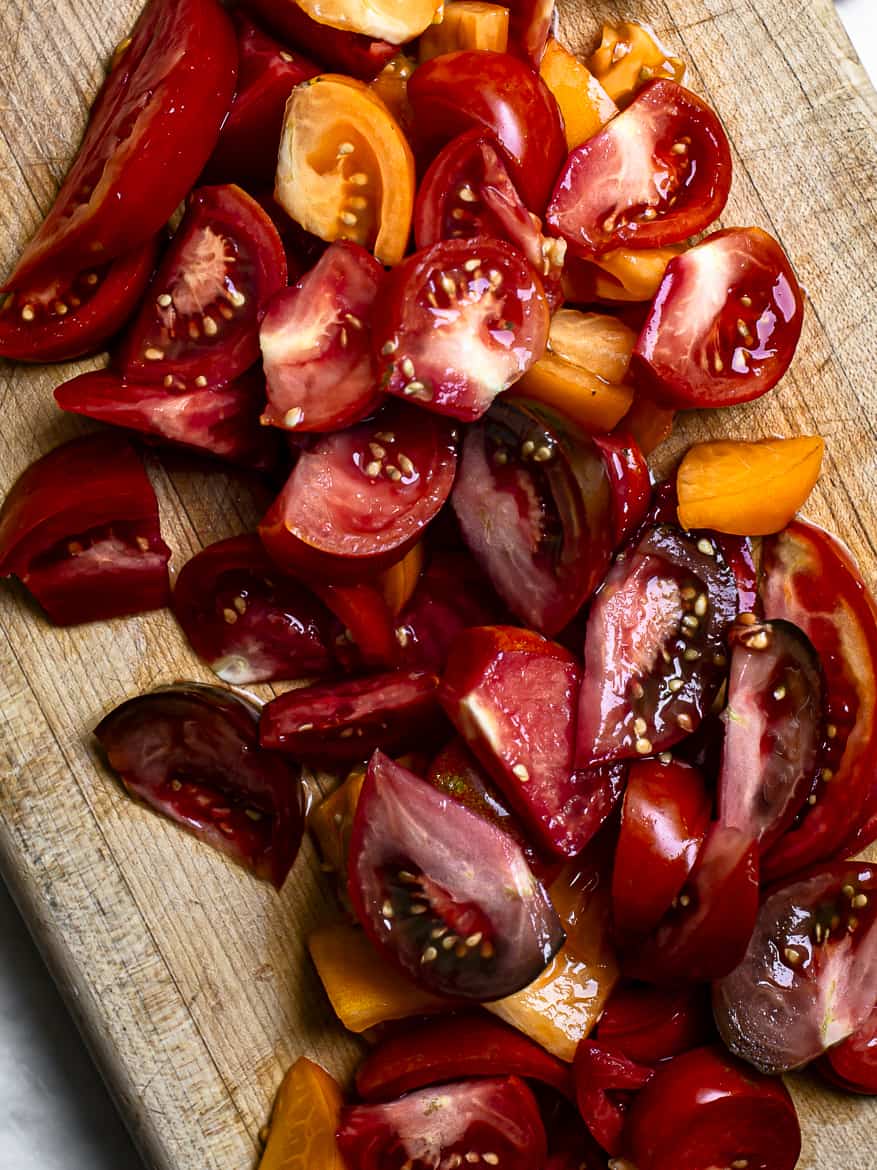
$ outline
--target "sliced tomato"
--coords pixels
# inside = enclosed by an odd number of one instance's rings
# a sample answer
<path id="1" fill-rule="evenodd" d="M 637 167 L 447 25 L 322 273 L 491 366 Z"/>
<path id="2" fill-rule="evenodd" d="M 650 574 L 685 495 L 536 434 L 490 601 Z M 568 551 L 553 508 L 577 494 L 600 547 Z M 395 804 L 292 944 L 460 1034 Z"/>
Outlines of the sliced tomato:
<path id="1" fill-rule="evenodd" d="M 549 312 L 542 284 L 522 255 L 504 241 L 479 238 L 443 241 L 408 258 L 392 272 L 385 283 L 375 315 L 374 350 L 382 371 L 381 388 L 437 412 L 469 422 L 482 417 L 496 396 L 515 382 L 543 354 L 548 338 Z"/>
<path id="2" fill-rule="evenodd" d="M 577 737 L 577 764 L 582 766 L 663 752 L 695 730 L 716 697 L 728 664 L 724 636 L 736 614 L 737 594 L 734 578 L 711 538 L 685 532 L 670 524 L 647 528 L 621 553 L 592 605 L 588 621 Z"/>
<path id="3" fill-rule="evenodd" d="M 316 265 L 291 288 L 279 292 L 270 302 L 259 333 L 269 399 L 262 421 L 292 431 L 335 431 L 358 421 L 377 408 L 381 399 L 372 359 L 369 329 L 373 306 L 384 277 L 383 267 L 363 248 L 347 240 L 330 245 Z"/>
<path id="4" fill-rule="evenodd" d="M 818 1065 L 819 1071 L 832 1083 L 848 1092 L 869 1095 L 877 1095 L 877 1004 L 863 1026 L 839 1044 L 829 1050 Z"/>
<path id="5" fill-rule="evenodd" d="M 717 1167 L 747 1167 L 751 1170 L 794 1170 L 801 1151 L 801 1130 L 793 1101 L 782 1081 L 758 1075 L 716 1047 L 694 1049 L 661 1066 L 636 1101 L 629 1117 L 629 1135 L 632 1155 L 639 1170 L 710 1170 Z"/>
<path id="6" fill-rule="evenodd" d="M 596 590 L 608 570 L 615 541 L 615 519 L 611 486 L 601 450 L 576 424 L 539 403 L 508 396 L 496 402 L 484 418 L 466 432 L 460 469 L 451 499 L 464 540 L 508 608 L 527 625 L 552 636 L 564 628 Z"/>
<path id="7" fill-rule="evenodd" d="M 350 852 L 349 887 L 355 913 L 376 946 L 422 987 L 439 994 L 479 1000 L 496 999 L 513 993 L 536 979 L 561 945 L 565 934 L 546 894 L 531 872 L 520 849 L 506 833 L 376 751 L 372 757 L 355 816 Z"/>
<path id="8" fill-rule="evenodd" d="M 412 40 L 437 20 L 441 19 L 442 0 L 408 0 L 401 6 L 396 0 L 298 0 L 299 5 L 306 14 L 323 25 L 400 44 Z"/>
<path id="9" fill-rule="evenodd" d="M 598 1044 L 607 1043 L 634 1061 L 646 1064 L 655 1064 L 710 1042 L 715 1034 L 708 990 L 698 986 L 666 988 L 624 982 L 614 990 L 600 1018 L 597 1030 Z"/>
<path id="10" fill-rule="evenodd" d="M 466 1165 L 465 1157 L 508 1170 L 532 1170 L 545 1164 L 546 1135 L 534 1094 L 516 1077 L 456 1082 L 437 1089 L 425 1089 L 388 1104 L 350 1106 L 342 1110 L 337 1140 L 348 1170 L 386 1170 L 390 1166 L 407 1164 L 409 1170 L 443 1170 L 447 1167 Z"/>
<path id="11" fill-rule="evenodd" d="M 574 1070 L 577 1103 L 581 1114 L 590 1132 L 604 1150 L 615 1157 L 621 1153 L 625 1118 L 636 1093 L 647 1085 L 654 1075 L 654 1068 L 634 1062 L 621 1051 L 605 1044 L 586 1039 L 581 1042 L 576 1051 Z"/>
<path id="12" fill-rule="evenodd" d="M 148 611 L 165 606 L 169 597 L 167 565 L 171 552 L 161 538 L 157 500 L 140 458 L 125 438 L 101 434 L 81 437 L 58 447 L 31 465 L 12 486 L 0 510 L 0 576 L 15 575 L 43 607 L 53 623 L 64 626 Z"/>
<path id="13" fill-rule="evenodd" d="M 364 666 L 384 668 L 397 665 L 399 646 L 396 638 L 392 613 L 377 582 L 365 581 L 342 585 L 330 585 L 311 581 L 311 588 L 341 623 L 342 630 L 336 639 L 335 653 L 339 662 L 347 669 L 356 672 Z"/>
<path id="14" fill-rule="evenodd" d="M 617 428 L 608 435 L 593 435 L 593 441 L 603 458 L 612 493 L 615 546 L 619 546 L 632 537 L 647 513 L 651 499 L 652 487 L 648 464 L 633 435 L 622 429 Z"/>
<path id="15" fill-rule="evenodd" d="M 675 760 L 664 764 L 656 759 L 631 764 L 621 812 L 621 824 L 615 855 L 612 887 L 613 915 L 616 929 L 622 936 L 643 935 L 655 928 L 679 894 L 693 869 L 708 830 L 712 801 L 702 775 L 690 765 Z"/>
<path id="16" fill-rule="evenodd" d="M 108 368 L 82 374 L 56 388 L 55 398 L 61 409 L 134 431 L 155 439 L 177 444 L 233 462 L 261 468 L 270 468 L 277 462 L 278 446 L 258 423 L 265 398 L 264 377 L 256 369 L 223 386 L 174 390 L 150 382 L 128 381 Z"/>
<path id="17" fill-rule="evenodd" d="M 738 537 L 720 533 L 712 533 L 723 557 L 732 571 L 736 581 L 738 597 L 738 614 L 760 612 L 761 608 L 758 593 L 760 571 L 760 542 L 748 537 Z M 756 543 L 758 544 L 759 556 L 756 556 Z M 759 566 L 755 566 L 758 558 Z"/>
<path id="18" fill-rule="evenodd" d="M 800 629 L 784 621 L 758 623 L 750 613 L 748 623 L 738 619 L 729 638 L 732 649 L 727 706 L 723 716 L 725 724 L 722 770 L 719 782 L 719 816 L 722 822 L 751 835 L 765 851 L 794 820 L 814 784 L 824 750 L 823 688 L 820 664 L 813 646 Z"/>
<path id="19" fill-rule="evenodd" d="M 683 84 L 688 70 L 683 60 L 672 55 L 671 50 L 661 42 L 654 30 L 647 24 L 634 21 L 623 21 L 616 24 L 604 24 L 601 43 L 592 55 L 588 63 L 589 67 L 615 101 L 625 107 L 646 83 L 655 78 L 669 78 Z"/>
<path id="20" fill-rule="evenodd" d="M 287 761 L 258 748 L 258 709 L 250 702 L 222 688 L 187 683 L 161 688 L 123 703 L 102 720 L 95 733 L 128 793 L 280 889 L 293 864 L 302 838 L 304 823 L 304 802 L 299 770 Z"/>
<path id="21" fill-rule="evenodd" d="M 86 264 L 101 266 L 153 239 L 192 186 L 213 149 L 232 100 L 237 74 L 237 49 L 232 22 L 216 0 L 150 0 L 124 48 L 114 59 L 112 69 L 94 104 L 83 143 L 46 219 L 24 252 L 5 288 L 32 290 L 72 274 L 91 271 Z"/>
<path id="22" fill-rule="evenodd" d="M 270 702 L 263 711 L 261 723 L 261 740 L 263 747 L 287 753 L 295 757 L 329 764 L 366 759 L 378 746 L 394 752 L 423 747 L 443 731 L 443 723 L 437 701 L 438 677 L 427 673 L 401 671 L 375 675 L 361 679 L 318 683 L 288 692 Z"/>
<path id="23" fill-rule="evenodd" d="M 271 219 L 253 198 L 237 186 L 202 187 L 192 194 L 185 215 L 118 356 L 117 365 L 123 376 L 132 381 L 157 382 L 169 389 L 183 390 L 230 382 L 259 359 L 258 325 L 267 302 L 287 281 L 285 249 Z"/>
<path id="24" fill-rule="evenodd" d="M 507 54 L 473 50 L 447 54 L 420 65 L 411 78 L 408 88 L 418 139 L 425 154 L 435 154 L 444 144 L 476 126 L 490 133 L 504 155 L 513 182 L 530 211 L 542 215 L 567 153 L 563 122 L 555 98 L 537 72 L 526 63 Z"/>
<path id="25" fill-rule="evenodd" d="M 267 556 L 257 536 L 247 534 L 209 545 L 185 564 L 176 580 L 173 596 L 173 611 L 194 650 L 224 682 L 237 686 L 282 679 L 290 680 L 329 674 L 336 664 L 331 649 L 332 616 L 299 582 L 283 577 Z"/>
<path id="26" fill-rule="evenodd" d="M 555 0 L 511 0 L 508 6 L 510 14 L 510 38 L 511 46 L 524 54 L 534 67 L 538 68 L 542 61 L 551 31 L 556 21 Z"/>
<path id="27" fill-rule="evenodd" d="M 246 0 L 246 7 L 256 14 L 287 46 L 301 49 L 325 65 L 359 79 L 372 80 L 399 51 L 399 45 L 327 26 L 308 15 L 296 0 Z"/>
<path id="28" fill-rule="evenodd" d="M 763 904 L 747 950 L 739 965 L 714 988 L 714 1008 L 720 1033 L 730 1049 L 762 1071 L 775 1074 L 804 1065 L 858 1030 L 873 1010 L 877 978 L 877 869 L 865 862 L 845 862 L 815 870 L 770 893 Z"/>
<path id="29" fill-rule="evenodd" d="M 304 451 L 277 500 L 263 520 L 259 530 L 270 556 L 282 566 L 317 579 L 343 583 L 376 573 L 399 560 L 418 539 L 449 497 L 456 469 L 456 454 L 451 428 L 442 420 L 396 402 L 367 423 L 320 438 Z"/>
<path id="30" fill-rule="evenodd" d="M 475 49 L 506 52 L 509 46 L 509 11 L 507 7 L 492 3 L 485 3 L 480 0 L 459 1 L 445 6 L 440 23 L 435 23 L 421 35 L 418 41 L 417 50 L 420 63 L 448 53 Z"/>
<path id="31" fill-rule="evenodd" d="M 136 251 L 123 254 L 106 266 L 91 268 L 72 277 L 50 279 L 43 285 L 22 285 L 4 296 L 0 293 L 0 356 L 16 361 L 37 362 L 66 361 L 92 354 L 103 348 L 124 325 L 136 309 L 153 273 L 157 256 L 157 238 L 148 240 Z"/>
<path id="32" fill-rule="evenodd" d="M 625 111 L 609 122 L 600 132 L 573 151 L 559 179 L 547 213 L 547 221 L 582 257 L 596 257 L 620 247 L 654 248 L 679 243 L 709 227 L 721 214 L 731 188 L 731 151 L 717 114 L 697 96 L 671 80 L 656 80 L 645 87 Z"/>
<path id="33" fill-rule="evenodd" d="M 660 405 L 677 409 L 723 407 L 755 399 L 774 387 L 788 369 L 800 338 L 804 308 L 803 295 L 791 265 L 779 244 L 759 227 L 718 231 L 670 262 L 634 351 L 631 368 L 644 390 Z"/>
<path id="34" fill-rule="evenodd" d="M 825 750 L 820 761 L 819 780 L 804 807 L 802 818 L 768 851 L 763 860 L 764 877 L 771 881 L 837 855 L 875 813 L 874 775 L 877 759 L 877 607 L 849 551 L 827 532 L 805 521 L 795 520 L 785 531 L 764 541 L 761 598 L 766 619 L 792 621 L 806 634 L 818 654 L 824 675 L 826 733 Z"/>

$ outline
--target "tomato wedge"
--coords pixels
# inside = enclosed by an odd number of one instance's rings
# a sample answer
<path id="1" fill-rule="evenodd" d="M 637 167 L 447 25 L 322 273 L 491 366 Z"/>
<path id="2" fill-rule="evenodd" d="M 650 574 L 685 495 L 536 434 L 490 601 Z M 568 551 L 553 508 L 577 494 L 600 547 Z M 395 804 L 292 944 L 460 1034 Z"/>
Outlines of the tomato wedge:
<path id="1" fill-rule="evenodd" d="M 194 183 L 214 147 L 234 93 L 237 71 L 237 46 L 231 20 L 216 0 L 150 0 L 96 99 L 82 145 L 48 215 L 8 279 L 6 289 L 34 289 L 68 274 L 86 271 L 85 264 L 101 265 L 139 247 L 159 232 Z"/>
<path id="2" fill-rule="evenodd" d="M 311 581 L 309 586 L 341 623 L 342 632 L 336 636 L 335 652 L 339 663 L 348 671 L 357 672 L 364 666 L 385 668 L 398 665 L 399 647 L 393 624 L 393 615 L 377 582 L 367 581 L 338 585 L 332 585 Z"/>
<path id="3" fill-rule="evenodd" d="M 634 1061 L 646 1064 L 655 1064 L 711 1041 L 715 1033 L 708 989 L 697 986 L 666 988 L 624 982 L 612 993 L 600 1018 L 596 1034 L 599 1044 L 607 1043 Z"/>
<path id="4" fill-rule="evenodd" d="M 166 605 L 169 595 L 167 565 L 171 552 L 161 538 L 157 500 L 140 458 L 128 441 L 115 435 L 87 435 L 62 445 L 31 465 L 12 486 L 0 511 L 0 576 L 15 575 L 39 602 L 53 623 L 64 626 L 149 611 Z"/>
<path id="5" fill-rule="evenodd" d="M 363 80 L 372 80 L 399 51 L 399 46 L 380 40 L 330 27 L 315 20 L 305 12 L 296 0 L 246 0 L 246 7 L 252 11 L 290 47 L 300 48 L 329 67 Z"/>
<path id="6" fill-rule="evenodd" d="M 681 242 L 709 227 L 721 215 L 731 188 L 731 158 L 729 145 L 716 113 L 697 96 L 671 80 L 657 80 L 647 85 L 625 111 L 610 121 L 600 132 L 573 151 L 558 181 L 547 212 L 547 222 L 584 258 L 595 257 L 621 247 L 653 248 Z"/>
<path id="7" fill-rule="evenodd" d="M 574 1065 L 576 1096 L 579 1110 L 590 1132 L 607 1153 L 616 1156 L 622 1152 L 622 1137 L 626 1115 L 635 1094 L 650 1082 L 655 1072 L 650 1066 L 637 1064 L 623 1053 L 605 1044 L 586 1039 L 577 1048 Z"/>
<path id="8" fill-rule="evenodd" d="M 396 0 L 296 0 L 306 14 L 323 25 L 399 44 L 412 40 L 419 35 L 440 17 L 443 0 L 407 0 L 403 6 Z"/>
<path id="9" fill-rule="evenodd" d="M 863 1027 L 828 1051 L 817 1067 L 830 1082 L 848 1092 L 877 1096 L 877 1004 L 875 1006 Z"/>
<path id="10" fill-rule="evenodd" d="M 632 434 L 621 428 L 617 428 L 607 435 L 593 435 L 593 441 L 603 458 L 612 494 L 615 546 L 619 546 L 631 538 L 647 514 L 652 494 L 652 486 L 649 468 L 644 455 Z"/>
<path id="11" fill-rule="evenodd" d="M 556 22 L 555 0 L 510 0 L 508 6 L 510 14 L 510 39 L 512 47 L 518 49 L 537 69 L 541 64 L 552 28 Z"/>

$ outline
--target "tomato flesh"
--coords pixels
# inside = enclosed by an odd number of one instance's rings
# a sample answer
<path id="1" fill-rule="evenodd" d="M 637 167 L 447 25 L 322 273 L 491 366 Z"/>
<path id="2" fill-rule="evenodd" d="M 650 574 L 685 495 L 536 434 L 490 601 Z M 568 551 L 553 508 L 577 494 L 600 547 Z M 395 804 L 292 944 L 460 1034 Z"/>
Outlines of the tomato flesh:
<path id="1" fill-rule="evenodd" d="M 877 1006 L 875 1006 L 864 1025 L 845 1040 L 828 1051 L 818 1066 L 821 1073 L 835 1085 L 849 1092 L 877 1096 Z"/>
<path id="2" fill-rule="evenodd" d="M 577 1103 L 581 1114 L 590 1132 L 606 1152 L 614 1156 L 621 1153 L 625 1117 L 634 1094 L 647 1085 L 655 1073 L 651 1067 L 638 1064 L 618 1050 L 604 1044 L 585 1039 L 581 1042 L 576 1051 L 574 1069 Z"/>
<path id="3" fill-rule="evenodd" d="M 708 990 L 697 986 L 686 986 L 678 988 L 662 988 L 627 982 L 616 988 L 603 1011 L 597 1029 L 598 1043 L 607 1043 L 634 1061 L 647 1064 L 656 1064 L 711 1041 L 715 1033 Z"/>
<path id="4" fill-rule="evenodd" d="M 327 66 L 359 79 L 372 80 L 399 51 L 399 46 L 320 23 L 306 13 L 295 0 L 246 0 L 247 6 L 290 47 L 300 48 Z"/>

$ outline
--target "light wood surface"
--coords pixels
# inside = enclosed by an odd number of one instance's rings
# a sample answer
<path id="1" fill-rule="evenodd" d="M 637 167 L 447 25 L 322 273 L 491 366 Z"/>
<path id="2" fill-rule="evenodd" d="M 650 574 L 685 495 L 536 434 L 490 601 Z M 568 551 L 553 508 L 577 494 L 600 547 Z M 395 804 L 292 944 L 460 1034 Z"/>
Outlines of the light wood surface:
<path id="1" fill-rule="evenodd" d="M 63 632 L 50 627 L 17 585 L 0 589 L 0 864 L 150 1165 L 159 1170 L 250 1170 L 275 1087 L 291 1059 L 304 1052 L 341 1075 L 351 1068 L 357 1045 L 334 1026 L 303 947 L 303 937 L 330 906 L 311 847 L 306 846 L 282 896 L 250 880 L 209 850 L 128 801 L 99 765 L 89 733 L 103 713 L 130 695 L 177 678 L 211 678 L 193 658 L 168 613 Z M 875 97 L 828 0 L 627 0 L 620 12 L 648 19 L 693 66 L 693 85 L 718 107 L 734 146 L 737 179 L 724 223 L 765 225 L 784 243 L 811 297 L 804 337 L 793 371 L 774 395 L 750 407 L 687 420 L 664 454 L 665 461 L 695 436 L 822 433 L 829 444 L 825 472 L 806 513 L 845 536 L 872 584 L 876 582 L 877 251 Z M 48 207 L 74 151 L 108 55 L 133 22 L 140 0 L 1 0 L 0 5 L 0 273 L 5 273 Z M 178 568 L 200 546 L 253 525 L 264 500 L 246 477 L 207 471 L 177 457 L 151 460 L 165 534 Z M 55 409 L 50 391 L 80 366 L 33 369 L 1 364 L 0 492 L 35 458 L 86 427 Z M 806 1131 L 802 1170 L 874 1170 L 877 1106 L 826 1092 L 796 1083 Z M 589 50 L 601 18 L 617 14 L 614 3 L 562 3 L 565 37 L 575 49 Z"/>

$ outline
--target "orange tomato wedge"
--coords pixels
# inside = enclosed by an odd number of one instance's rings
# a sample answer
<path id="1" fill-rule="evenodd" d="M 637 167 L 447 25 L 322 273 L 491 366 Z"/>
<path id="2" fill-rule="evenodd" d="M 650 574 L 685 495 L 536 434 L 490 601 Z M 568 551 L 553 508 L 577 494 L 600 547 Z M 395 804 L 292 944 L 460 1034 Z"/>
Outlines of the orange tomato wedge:
<path id="1" fill-rule="evenodd" d="M 618 108 L 600 83 L 586 67 L 554 38 L 550 38 L 540 67 L 540 74 L 555 98 L 563 116 L 568 147 L 570 151 L 593 136 L 618 112 Z"/>
<path id="2" fill-rule="evenodd" d="M 441 19 L 442 0 L 376 0 L 296 0 L 297 5 L 318 23 L 389 42 L 394 45 L 405 43 L 417 37 L 437 19 Z"/>
<path id="3" fill-rule="evenodd" d="M 660 407 L 643 397 L 636 395 L 629 411 L 623 420 L 624 429 L 630 433 L 645 456 L 650 454 L 672 434 L 676 411 Z"/>
<path id="4" fill-rule="evenodd" d="M 423 542 L 419 542 L 402 559 L 379 576 L 378 586 L 391 613 L 395 618 L 409 602 L 415 590 L 424 566 L 425 554 Z"/>
<path id="5" fill-rule="evenodd" d="M 319 1066 L 305 1058 L 300 1058 L 288 1071 L 279 1089 L 273 1110 L 267 1143 L 258 1170 L 346 1170 L 335 1140 L 343 1097 L 337 1082 Z"/>
<path id="6" fill-rule="evenodd" d="M 405 134 L 385 104 L 366 84 L 341 75 L 325 74 L 297 86 L 287 104 L 279 152 L 275 196 L 284 209 L 307 230 L 325 240 L 351 239 L 369 249 L 383 264 L 394 265 L 403 258 L 409 241 L 415 190 L 415 162 Z"/>
<path id="7" fill-rule="evenodd" d="M 665 276 L 667 267 L 672 259 L 687 250 L 683 244 L 660 248 L 635 250 L 619 249 L 608 252 L 593 262 L 598 269 L 607 274 L 620 284 L 625 293 L 631 300 L 643 302 L 652 300 Z"/>
<path id="8" fill-rule="evenodd" d="M 752 442 L 726 440 L 696 444 L 684 457 L 677 474 L 679 520 L 684 528 L 708 528 L 735 535 L 769 535 L 784 529 L 808 497 L 819 477 L 824 453 L 824 440 L 817 435 L 787 439 L 766 439 Z"/>
<path id="9" fill-rule="evenodd" d="M 308 827 L 316 839 L 322 861 L 337 873 L 345 873 L 353 818 L 365 778 L 365 767 L 361 766 L 351 771 L 343 783 L 313 809 L 308 818 Z"/>
<path id="10" fill-rule="evenodd" d="M 482 50 L 505 52 L 508 46 L 509 26 L 509 8 L 479 0 L 455 0 L 446 4 L 442 23 L 434 24 L 424 32 L 419 43 L 419 59 L 421 63 L 450 52 L 465 50 Z"/>
<path id="11" fill-rule="evenodd" d="M 615 25 L 604 24 L 602 42 L 589 61 L 590 69 L 616 104 L 622 107 L 630 102 L 643 85 L 656 78 L 668 78 L 684 84 L 687 73 L 686 64 L 679 58 L 672 55 L 648 25 L 631 21 L 624 21 Z"/>
<path id="12" fill-rule="evenodd" d="M 407 96 L 408 81 L 416 66 L 416 62 L 401 52 L 386 65 L 370 84 L 372 90 L 387 107 L 399 125 L 408 128 L 411 120 L 411 110 Z"/>

